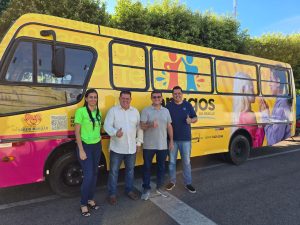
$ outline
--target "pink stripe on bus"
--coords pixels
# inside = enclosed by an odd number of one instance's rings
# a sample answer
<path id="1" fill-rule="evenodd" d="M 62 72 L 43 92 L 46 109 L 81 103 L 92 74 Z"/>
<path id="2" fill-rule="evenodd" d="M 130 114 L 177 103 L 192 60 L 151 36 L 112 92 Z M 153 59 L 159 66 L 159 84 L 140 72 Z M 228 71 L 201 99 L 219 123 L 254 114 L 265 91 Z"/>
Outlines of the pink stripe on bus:
<path id="1" fill-rule="evenodd" d="M 72 140 L 67 138 L 65 139 L 49 140 L 27 141 L 21 142 L 16 145 L 5 147 L 0 148 L 0 169 L 1 173 L 0 180 L 0 187 L 7 187 L 17 185 L 39 182 L 44 180 L 44 166 L 47 159 L 51 152 L 58 146 L 63 143 Z M 13 161 L 7 162 L 2 161 L 3 157 L 4 158 L 8 156 L 12 156 L 15 158 Z M 57 135 L 58 133 L 54 134 Z M 41 136 L 41 134 L 38 135 Z"/>

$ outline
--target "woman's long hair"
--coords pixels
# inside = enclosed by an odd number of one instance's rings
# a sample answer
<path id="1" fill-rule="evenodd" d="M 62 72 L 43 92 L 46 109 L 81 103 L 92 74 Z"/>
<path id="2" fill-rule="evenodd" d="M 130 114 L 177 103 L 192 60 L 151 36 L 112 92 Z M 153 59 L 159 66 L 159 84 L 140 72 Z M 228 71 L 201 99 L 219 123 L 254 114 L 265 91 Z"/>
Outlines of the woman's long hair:
<path id="1" fill-rule="evenodd" d="M 91 89 L 87 90 L 85 94 L 85 98 L 86 98 L 92 93 L 96 93 L 97 97 L 96 112 L 96 119 L 99 125 L 100 125 L 101 120 L 100 113 L 98 107 L 98 94 L 96 90 L 94 89 Z M 86 100 L 85 101 L 84 106 L 86 107 L 89 117 L 93 124 L 93 130 L 95 127 L 95 120 L 92 115 L 92 114 L 88 106 L 88 104 Z"/>

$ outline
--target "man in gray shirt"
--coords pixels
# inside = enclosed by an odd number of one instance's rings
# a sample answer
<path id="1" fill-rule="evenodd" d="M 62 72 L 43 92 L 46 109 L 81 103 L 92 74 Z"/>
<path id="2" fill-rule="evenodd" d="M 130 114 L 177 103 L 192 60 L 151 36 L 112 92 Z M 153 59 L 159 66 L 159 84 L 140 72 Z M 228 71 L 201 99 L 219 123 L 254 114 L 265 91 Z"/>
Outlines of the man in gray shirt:
<path id="1" fill-rule="evenodd" d="M 169 112 L 166 108 L 161 105 L 162 101 L 162 93 L 154 90 L 151 94 L 152 105 L 144 109 L 141 114 L 141 127 L 144 131 L 143 157 L 144 161 L 143 170 L 143 189 L 142 199 L 146 200 L 149 198 L 151 189 L 150 184 L 151 166 L 154 155 L 156 155 L 157 167 L 157 183 L 156 181 L 157 188 L 156 190 L 158 194 L 162 194 L 160 188 L 164 185 L 165 165 L 165 161 L 168 154 L 168 147 L 173 150 L 173 131 L 171 123 L 171 117 Z M 167 141 L 167 133 L 169 136 L 169 147 Z"/>

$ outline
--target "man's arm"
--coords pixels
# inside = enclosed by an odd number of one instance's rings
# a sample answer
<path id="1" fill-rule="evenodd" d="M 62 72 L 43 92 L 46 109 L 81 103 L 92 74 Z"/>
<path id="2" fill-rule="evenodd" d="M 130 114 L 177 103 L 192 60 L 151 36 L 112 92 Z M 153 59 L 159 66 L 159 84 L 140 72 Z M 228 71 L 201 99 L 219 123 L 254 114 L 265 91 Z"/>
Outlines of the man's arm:
<path id="1" fill-rule="evenodd" d="M 113 108 L 111 108 L 108 112 L 105 119 L 104 125 L 104 129 L 109 135 L 110 136 L 116 136 L 116 134 L 118 130 L 119 129 L 114 128 L 113 123 L 114 125 L 114 115 Z"/>
<path id="2" fill-rule="evenodd" d="M 173 128 L 170 122 L 169 124 L 168 122 L 167 126 L 167 130 L 169 138 L 169 150 L 173 150 L 174 146 L 173 137 Z"/>
<path id="3" fill-rule="evenodd" d="M 138 111 L 137 112 L 137 122 L 138 120 L 136 128 L 137 130 L 136 140 L 137 146 L 141 146 L 141 145 L 143 142 L 143 130 L 141 129 L 140 122 L 140 115 Z"/>
<path id="4" fill-rule="evenodd" d="M 188 102 L 190 110 L 188 111 L 190 111 L 190 115 L 187 116 L 191 118 L 190 119 L 189 122 L 192 123 L 196 123 L 198 120 L 198 118 L 194 109 L 191 104 L 191 103 Z"/>
<path id="5" fill-rule="evenodd" d="M 141 120 L 140 124 L 140 128 L 143 130 L 147 130 L 149 128 L 149 124 L 147 122 L 147 113 L 144 109 L 141 114 L 141 116 L 140 120 Z"/>

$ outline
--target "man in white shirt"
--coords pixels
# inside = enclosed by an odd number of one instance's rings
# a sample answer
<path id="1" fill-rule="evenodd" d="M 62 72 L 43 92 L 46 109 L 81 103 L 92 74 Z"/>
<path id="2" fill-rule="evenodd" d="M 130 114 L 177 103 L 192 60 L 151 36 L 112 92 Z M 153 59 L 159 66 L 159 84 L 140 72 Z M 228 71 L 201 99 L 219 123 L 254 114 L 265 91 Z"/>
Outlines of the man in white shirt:
<path id="1" fill-rule="evenodd" d="M 137 194 L 133 192 L 134 171 L 136 155 L 136 151 L 140 149 L 143 141 L 143 132 L 139 126 L 140 122 L 140 115 L 137 109 L 131 106 L 130 107 L 131 97 L 131 91 L 121 91 L 119 99 L 120 105 L 112 107 L 108 112 L 104 124 L 104 130 L 111 136 L 110 143 L 110 169 L 108 181 L 108 189 L 109 195 L 108 200 L 110 204 L 115 205 L 117 202 L 116 196 L 117 188 L 118 175 L 121 163 L 124 161 L 125 167 L 125 191 L 129 198 L 135 200 L 139 199 L 138 198 Z"/>

